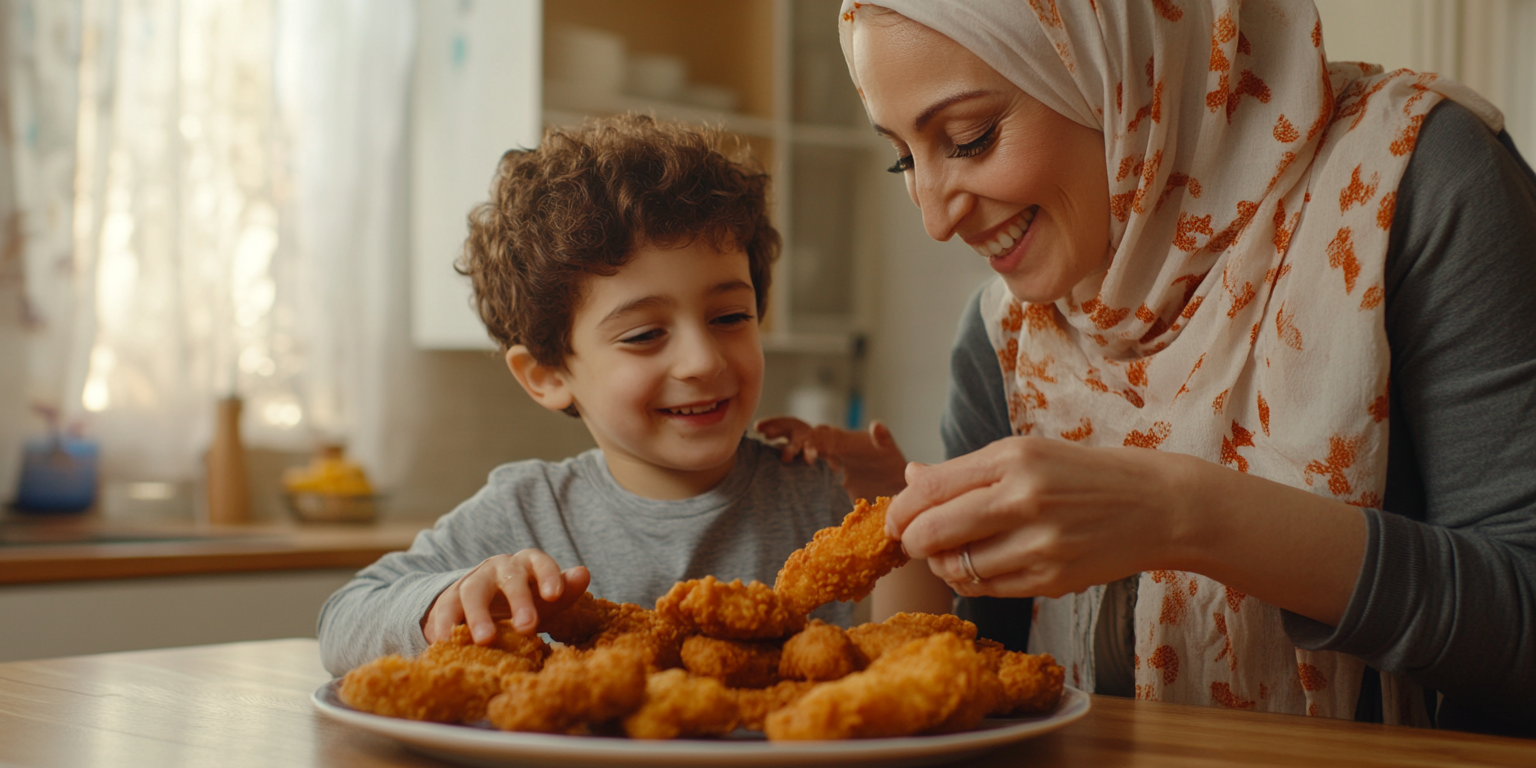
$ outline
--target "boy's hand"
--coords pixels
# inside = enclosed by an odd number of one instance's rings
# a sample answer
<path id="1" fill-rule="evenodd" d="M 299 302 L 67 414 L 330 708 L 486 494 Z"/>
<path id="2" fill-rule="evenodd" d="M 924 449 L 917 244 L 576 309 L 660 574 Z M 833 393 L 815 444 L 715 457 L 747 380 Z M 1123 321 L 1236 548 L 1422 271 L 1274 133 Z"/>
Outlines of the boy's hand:
<path id="1" fill-rule="evenodd" d="M 497 555 L 485 560 L 438 595 L 422 624 L 423 635 L 429 643 L 448 638 L 454 626 L 462 622 L 468 625 L 477 644 L 488 644 L 495 636 L 494 621 L 511 617 L 515 630 L 525 635 L 536 631 L 540 617 L 557 613 L 576 601 L 588 589 L 591 575 L 583 565 L 561 572 L 553 558 L 538 549 L 528 548 L 511 555 Z M 531 588 L 537 583 L 537 594 Z"/>
<path id="2" fill-rule="evenodd" d="M 770 440 L 786 440 L 781 452 L 781 462 L 790 463 L 799 455 L 808 465 L 823 457 L 833 468 L 844 472 L 844 486 L 851 496 L 872 501 L 878 496 L 893 496 L 906 487 L 905 472 L 906 460 L 889 430 L 880 421 L 873 422 L 867 432 L 847 430 L 825 425 L 813 427 L 794 417 L 772 417 L 758 422 L 754 428 Z"/>

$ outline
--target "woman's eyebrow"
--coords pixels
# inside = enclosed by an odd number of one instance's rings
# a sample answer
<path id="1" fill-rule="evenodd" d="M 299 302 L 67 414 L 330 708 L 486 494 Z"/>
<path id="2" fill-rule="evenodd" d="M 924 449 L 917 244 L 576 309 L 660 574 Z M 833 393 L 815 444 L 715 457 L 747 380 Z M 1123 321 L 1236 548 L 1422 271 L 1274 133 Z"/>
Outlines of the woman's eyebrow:
<path id="1" fill-rule="evenodd" d="M 991 90 L 974 90 L 952 95 L 939 100 L 921 112 L 913 122 L 914 131 L 921 132 L 928 122 L 940 112 L 956 103 L 993 94 Z M 883 136 L 889 136 L 891 132 L 877 124 L 872 124 L 875 132 Z"/>

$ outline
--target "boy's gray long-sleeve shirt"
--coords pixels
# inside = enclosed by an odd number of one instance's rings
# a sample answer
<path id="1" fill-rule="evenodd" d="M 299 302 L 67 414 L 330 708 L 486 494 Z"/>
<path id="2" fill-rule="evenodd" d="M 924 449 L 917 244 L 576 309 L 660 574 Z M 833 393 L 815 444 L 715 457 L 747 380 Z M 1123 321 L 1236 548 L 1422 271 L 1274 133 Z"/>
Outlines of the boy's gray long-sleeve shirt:
<path id="1" fill-rule="evenodd" d="M 672 501 L 651 500 L 632 494 L 616 483 L 598 449 L 557 463 L 532 460 L 502 465 L 491 472 L 486 487 L 417 536 L 409 551 L 392 553 L 366 568 L 327 601 L 319 617 L 322 662 L 335 675 L 385 654 L 415 655 L 427 646 L 419 625 L 439 593 L 488 557 L 534 547 L 551 555 L 563 569 L 585 564 L 592 576 L 590 591 L 597 597 L 649 607 L 677 581 L 712 575 L 723 580 L 758 580 L 771 585 L 787 557 L 825 527 L 838 525 L 853 506 L 838 477 L 825 463 L 782 465 L 778 449 L 744 438 L 732 471 L 716 488 L 697 497 Z M 812 614 L 845 627 L 852 616 L 852 604 L 834 603 Z"/>
<path id="2" fill-rule="evenodd" d="M 1471 112 L 1445 101 L 1428 116 L 1401 184 L 1387 253 L 1385 321 L 1391 356 L 1388 474 L 1382 510 L 1364 510 L 1369 529 L 1364 562 L 1343 620 L 1333 628 L 1286 611 L 1285 628 L 1297 647 L 1350 653 L 1376 669 L 1404 674 L 1445 697 L 1437 712 L 1440 726 L 1536 736 L 1536 178 L 1504 135 L 1495 137 Z M 965 312 L 952 356 L 951 389 L 942 429 L 948 456 L 959 456 L 1011 435 L 1000 368 L 980 316 L 978 293 Z M 977 623 L 1027 632 L 1028 606 L 1017 601 L 985 599 L 962 606 Z M 1380 689 L 1364 685 L 1359 719 L 1380 719 L 1367 698 Z"/>

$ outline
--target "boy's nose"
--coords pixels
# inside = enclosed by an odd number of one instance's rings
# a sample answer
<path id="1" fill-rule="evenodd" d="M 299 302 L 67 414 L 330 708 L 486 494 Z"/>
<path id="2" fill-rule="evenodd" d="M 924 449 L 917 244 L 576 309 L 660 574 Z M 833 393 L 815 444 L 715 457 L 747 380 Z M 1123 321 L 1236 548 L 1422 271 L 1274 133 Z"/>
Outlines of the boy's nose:
<path id="1" fill-rule="evenodd" d="M 697 335 L 690 334 L 678 347 L 678 355 L 673 368 L 674 376 L 679 379 L 693 379 L 710 378 L 722 372 L 726 366 L 725 357 L 717 342 L 707 334 Z"/>

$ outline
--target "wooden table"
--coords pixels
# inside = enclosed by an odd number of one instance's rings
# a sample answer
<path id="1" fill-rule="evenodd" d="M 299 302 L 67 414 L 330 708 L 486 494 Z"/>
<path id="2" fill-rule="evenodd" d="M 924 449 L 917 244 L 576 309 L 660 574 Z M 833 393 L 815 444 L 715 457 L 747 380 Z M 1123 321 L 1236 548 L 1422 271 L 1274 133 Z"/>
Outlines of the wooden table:
<path id="1" fill-rule="evenodd" d="M 446 764 L 411 752 L 394 742 L 326 719 L 312 708 L 310 694 L 330 678 L 320 665 L 315 640 L 293 639 L 89 656 L 0 664 L 0 765 L 79 767 L 278 766 L 298 768 L 313 766 L 441 766 Z M 1090 714 L 1060 730 L 989 755 L 979 765 L 1051 768 L 1057 766 L 1419 766 L 1468 765 L 1529 767 L 1536 764 L 1536 742 L 1521 740 L 1096 697 Z"/>

